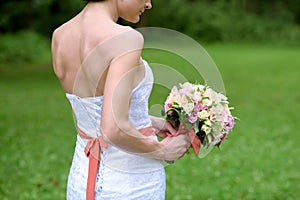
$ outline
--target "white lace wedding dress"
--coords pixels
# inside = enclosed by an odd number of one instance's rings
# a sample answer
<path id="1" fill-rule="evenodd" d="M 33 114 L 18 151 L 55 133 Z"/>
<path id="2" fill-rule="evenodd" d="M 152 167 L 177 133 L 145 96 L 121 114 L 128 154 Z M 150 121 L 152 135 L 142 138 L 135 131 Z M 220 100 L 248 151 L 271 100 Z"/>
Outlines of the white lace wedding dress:
<path id="1" fill-rule="evenodd" d="M 141 156 L 127 153 L 109 144 L 108 148 L 102 148 L 100 165 L 96 179 L 95 194 L 95 199 L 120 200 L 160 200 L 165 199 L 165 173 L 162 161 L 151 159 Z M 102 96 L 91 97 L 85 98 L 81 98 L 73 94 L 66 94 L 74 113 L 76 121 L 76 126 L 90 136 L 97 137 L 101 135 L 99 126 L 100 124 L 102 104 Z M 68 179 L 67 192 L 67 199 L 72 200 L 82 200 L 86 199 L 86 189 L 88 172 L 89 160 L 84 153 L 84 149 L 87 141 L 77 135 L 76 145 L 73 159 Z M 153 74 L 147 62 L 143 61 L 145 66 L 145 76 L 141 83 L 133 90 L 130 108 L 130 119 L 137 129 L 150 126 L 151 122 L 148 113 L 148 100 L 153 84 Z M 156 141 L 156 136 L 150 136 Z"/>

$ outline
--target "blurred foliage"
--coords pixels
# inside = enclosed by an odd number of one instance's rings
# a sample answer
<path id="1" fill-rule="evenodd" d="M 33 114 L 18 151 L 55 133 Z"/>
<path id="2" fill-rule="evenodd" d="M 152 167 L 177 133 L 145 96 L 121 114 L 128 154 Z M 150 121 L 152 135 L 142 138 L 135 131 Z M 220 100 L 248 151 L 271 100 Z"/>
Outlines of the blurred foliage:
<path id="1" fill-rule="evenodd" d="M 300 42 L 300 0 L 288 1 L 274 1 L 257 1 L 235 0 L 228 1 L 224 0 L 189 1 L 173 0 L 172 3 L 165 1 L 154 1 L 152 10 L 146 12 L 146 17 L 142 23 L 148 26 L 159 26 L 176 30 L 187 34 L 195 38 L 205 41 L 239 41 L 243 40 L 260 42 L 265 40 L 280 41 Z"/>
<path id="2" fill-rule="evenodd" d="M 0 35 L 0 63 L 18 63 L 45 62 L 49 62 L 50 52 L 50 41 L 44 37 L 35 32 L 29 31 L 21 31 L 16 33 L 4 34 Z"/>
<path id="3" fill-rule="evenodd" d="M 52 33 L 55 28 L 75 15 L 84 5 L 83 1 L 79 0 L 66 0 L 62 1 L 56 0 L 12 0 L 8 1 L 1 1 L 0 4 L 0 33 L 13 32 L 26 29 L 27 30 L 34 30 L 42 34 L 47 37 L 50 37 Z"/>
<path id="4" fill-rule="evenodd" d="M 258 42 L 267 40 L 278 41 L 288 41 L 294 43 L 299 43 L 300 39 L 300 0 L 267 0 L 263 1 L 255 0 L 185 0 L 160 1 L 152 0 L 153 8 L 145 13 L 140 23 L 131 25 L 135 27 L 146 26 L 164 27 L 173 29 L 189 35 L 194 38 L 204 41 L 238 41 L 245 40 Z M 84 0 L 67 0 L 63 1 L 55 0 L 10 0 L 10 1 L 0 1 L 0 34 L 13 32 L 21 30 L 33 30 L 41 34 L 46 37 L 50 38 L 54 29 L 75 15 L 82 9 L 85 4 Z M 124 23 L 124 21 L 119 22 Z"/>

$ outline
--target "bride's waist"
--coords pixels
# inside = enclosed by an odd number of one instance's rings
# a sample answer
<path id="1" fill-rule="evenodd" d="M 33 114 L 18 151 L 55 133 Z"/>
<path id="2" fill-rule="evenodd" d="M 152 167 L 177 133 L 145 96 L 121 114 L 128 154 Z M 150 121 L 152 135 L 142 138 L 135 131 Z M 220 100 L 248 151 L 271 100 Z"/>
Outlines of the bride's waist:
<path id="1" fill-rule="evenodd" d="M 145 156 L 141 154 L 141 155 L 129 153 L 122 150 L 111 145 L 108 145 L 108 148 L 101 148 L 102 153 L 101 154 L 101 163 L 106 167 L 125 172 L 136 173 L 143 173 L 157 170 L 162 168 L 164 163 L 160 160 L 153 159 Z M 85 143 L 78 135 L 77 137 L 76 148 L 75 153 L 80 154 L 84 154 Z M 157 136 L 149 136 L 155 140 L 157 140 Z"/>

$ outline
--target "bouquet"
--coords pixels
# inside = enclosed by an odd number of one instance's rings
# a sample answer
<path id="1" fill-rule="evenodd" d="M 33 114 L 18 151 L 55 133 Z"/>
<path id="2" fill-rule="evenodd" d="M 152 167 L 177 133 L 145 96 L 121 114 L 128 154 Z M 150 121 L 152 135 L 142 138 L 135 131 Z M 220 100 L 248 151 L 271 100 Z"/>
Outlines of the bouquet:
<path id="1" fill-rule="evenodd" d="M 185 82 L 178 87 L 174 86 L 166 100 L 164 105 L 163 114 L 166 118 L 174 127 L 178 128 L 180 124 L 184 124 L 186 129 L 193 127 L 198 140 L 200 140 L 199 144 L 193 141 L 192 145 L 194 149 L 194 153 L 200 158 L 206 157 L 215 146 L 219 147 L 221 143 L 225 140 L 234 126 L 234 118 L 230 111 L 229 103 L 226 96 L 213 90 L 210 87 L 199 84 L 192 84 L 188 82 Z"/>

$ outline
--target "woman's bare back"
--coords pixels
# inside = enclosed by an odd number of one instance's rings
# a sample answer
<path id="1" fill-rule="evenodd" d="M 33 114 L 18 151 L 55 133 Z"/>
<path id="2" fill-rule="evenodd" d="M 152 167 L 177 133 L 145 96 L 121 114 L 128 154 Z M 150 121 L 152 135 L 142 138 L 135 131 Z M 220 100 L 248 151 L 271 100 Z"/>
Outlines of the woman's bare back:
<path id="1" fill-rule="evenodd" d="M 104 85 L 108 68 L 113 59 L 133 49 L 132 42 L 132 38 L 137 36 L 136 31 L 128 27 L 121 26 L 107 19 L 103 19 L 101 21 L 83 10 L 81 13 L 55 30 L 53 34 L 52 43 L 53 66 L 54 71 L 66 93 L 73 93 L 81 97 L 98 96 L 103 95 Z"/>

